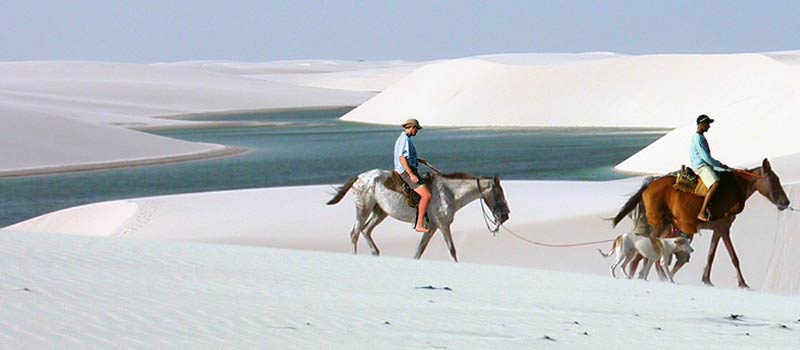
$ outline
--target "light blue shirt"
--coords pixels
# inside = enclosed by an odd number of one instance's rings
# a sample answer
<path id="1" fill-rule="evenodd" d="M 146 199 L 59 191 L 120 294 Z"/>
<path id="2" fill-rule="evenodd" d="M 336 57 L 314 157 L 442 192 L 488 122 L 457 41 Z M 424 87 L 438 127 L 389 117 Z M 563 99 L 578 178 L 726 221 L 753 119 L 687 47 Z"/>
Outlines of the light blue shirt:
<path id="1" fill-rule="evenodd" d="M 406 157 L 409 166 L 414 169 L 418 169 L 419 162 L 416 150 L 410 137 L 403 131 L 396 141 L 394 149 L 394 170 L 401 174 L 405 172 L 405 170 L 400 162 L 399 157 Z"/>
<path id="2" fill-rule="evenodd" d="M 711 156 L 709 145 L 705 136 L 699 133 L 694 133 L 691 144 L 690 157 L 691 163 L 691 167 L 695 170 L 699 169 L 701 166 L 706 165 L 713 167 L 720 167 L 722 163 Z"/>

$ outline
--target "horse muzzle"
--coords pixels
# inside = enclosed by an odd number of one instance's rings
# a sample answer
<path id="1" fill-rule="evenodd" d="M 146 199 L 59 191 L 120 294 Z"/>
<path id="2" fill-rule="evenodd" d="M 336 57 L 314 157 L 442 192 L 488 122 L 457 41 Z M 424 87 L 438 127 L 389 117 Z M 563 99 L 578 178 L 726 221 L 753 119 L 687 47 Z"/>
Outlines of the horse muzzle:
<path id="1" fill-rule="evenodd" d="M 501 211 L 494 214 L 496 222 L 499 224 L 503 224 L 505 222 L 509 219 L 509 212 L 507 211 Z"/>
<path id="2" fill-rule="evenodd" d="M 784 194 L 781 199 L 776 202 L 775 204 L 779 211 L 783 211 L 790 208 L 790 201 Z"/>

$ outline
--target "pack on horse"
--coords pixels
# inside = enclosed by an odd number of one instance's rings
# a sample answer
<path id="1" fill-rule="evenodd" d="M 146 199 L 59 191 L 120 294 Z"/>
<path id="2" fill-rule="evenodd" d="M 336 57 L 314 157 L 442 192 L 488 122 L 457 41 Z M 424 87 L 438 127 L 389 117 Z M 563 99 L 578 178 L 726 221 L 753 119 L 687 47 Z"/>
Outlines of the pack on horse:
<path id="1" fill-rule="evenodd" d="M 429 181 L 432 197 L 427 210 L 429 232 L 421 233 L 421 239 L 415 255 L 416 260 L 420 258 L 436 230 L 441 230 L 453 261 L 458 261 L 450 228 L 457 211 L 476 199 L 482 199 L 491 211 L 496 228 L 507 220 L 510 212 L 498 177 L 477 177 L 462 173 L 450 174 L 434 175 Z M 395 188 L 386 185 L 392 176 L 390 171 L 374 169 L 352 178 L 339 188 L 333 199 L 329 200 L 328 205 L 339 203 L 352 187 L 355 194 L 356 220 L 350 233 L 351 241 L 353 245 L 353 253 L 357 253 L 357 243 L 360 235 L 364 236 L 370 247 L 373 255 L 381 254 L 371 236 L 373 229 L 388 216 L 404 222 L 413 222 L 417 215 L 416 209 L 409 205 L 403 193 Z"/>
<path id="2" fill-rule="evenodd" d="M 761 167 L 748 170 L 737 170 L 721 173 L 719 187 L 709 205 L 711 217 L 708 222 L 699 221 L 697 217 L 703 202 L 703 197 L 696 194 L 679 191 L 673 187 L 676 181 L 676 176 L 670 175 L 663 176 L 643 185 L 625 204 L 613 220 L 614 227 L 641 201 L 644 203 L 647 221 L 651 227 L 651 235 L 659 237 L 670 224 L 686 234 L 693 235 L 700 229 L 714 230 L 702 279 L 705 284 L 711 285 L 710 274 L 719 239 L 723 240 L 737 273 L 739 287 L 748 288 L 740 269 L 739 261 L 730 238 L 730 228 L 737 214 L 743 211 L 746 201 L 753 193 L 758 192 L 782 211 L 789 207 L 790 202 L 781 185 L 779 178 L 772 169 L 769 161 L 765 157 Z M 673 269 L 673 274 L 681 267 Z"/>

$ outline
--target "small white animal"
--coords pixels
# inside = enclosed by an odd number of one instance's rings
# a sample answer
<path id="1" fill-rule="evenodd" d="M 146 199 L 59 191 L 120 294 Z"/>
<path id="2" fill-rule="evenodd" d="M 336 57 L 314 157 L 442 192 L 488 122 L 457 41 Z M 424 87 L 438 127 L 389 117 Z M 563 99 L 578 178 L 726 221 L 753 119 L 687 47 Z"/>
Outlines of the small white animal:
<path id="1" fill-rule="evenodd" d="M 653 238 L 636 240 L 634 244 L 638 252 L 648 260 L 644 267 L 644 274 L 643 279 L 647 280 L 647 275 L 652 265 L 657 261 L 656 269 L 662 281 L 665 275 L 670 282 L 674 283 L 673 277 L 673 273 L 670 272 L 669 267 L 672 261 L 672 256 L 677 252 L 684 252 L 690 255 L 694 251 L 688 239 L 683 237 L 676 237 L 674 238 Z"/>
<path id="2" fill-rule="evenodd" d="M 615 258 L 610 267 L 609 266 L 612 277 L 616 278 L 615 270 L 618 266 L 622 270 L 626 277 L 631 278 L 626 269 L 627 264 L 633 259 L 636 253 L 634 242 L 637 239 L 634 234 L 629 232 L 630 233 L 624 233 L 617 236 L 612 245 L 612 249 L 607 253 L 598 248 L 598 250 L 603 257 L 608 257 L 613 254 L 616 254 Z"/>
<path id="3" fill-rule="evenodd" d="M 685 252 L 690 254 L 694 251 L 688 239 L 683 237 L 671 238 L 651 238 L 635 235 L 632 233 L 625 233 L 618 236 L 614 241 L 611 251 L 605 254 L 602 250 L 598 249 L 603 256 L 608 257 L 613 253 L 617 254 L 615 260 L 610 267 L 612 276 L 615 277 L 615 269 L 619 265 L 628 278 L 633 278 L 626 271 L 625 267 L 633 258 L 637 252 L 647 259 L 647 263 L 644 265 L 642 278 L 646 280 L 651 267 L 657 261 L 656 269 L 661 279 L 667 279 L 674 284 L 673 275 L 669 270 L 669 266 L 672 260 L 672 255 L 678 252 Z"/>

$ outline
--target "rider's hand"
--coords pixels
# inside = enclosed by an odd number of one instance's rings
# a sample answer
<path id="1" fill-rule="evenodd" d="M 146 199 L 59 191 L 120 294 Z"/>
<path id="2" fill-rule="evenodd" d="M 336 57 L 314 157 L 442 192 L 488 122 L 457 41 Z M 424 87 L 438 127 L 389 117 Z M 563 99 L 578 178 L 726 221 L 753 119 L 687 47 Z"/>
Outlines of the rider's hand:
<path id="1" fill-rule="evenodd" d="M 419 178 L 415 175 L 414 174 L 410 174 L 410 178 L 413 183 L 417 183 L 419 182 Z"/>
<path id="2" fill-rule="evenodd" d="M 418 161 L 423 164 L 427 165 L 427 161 L 423 158 L 418 158 Z"/>

